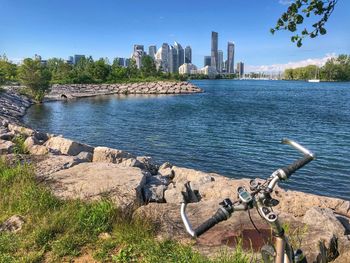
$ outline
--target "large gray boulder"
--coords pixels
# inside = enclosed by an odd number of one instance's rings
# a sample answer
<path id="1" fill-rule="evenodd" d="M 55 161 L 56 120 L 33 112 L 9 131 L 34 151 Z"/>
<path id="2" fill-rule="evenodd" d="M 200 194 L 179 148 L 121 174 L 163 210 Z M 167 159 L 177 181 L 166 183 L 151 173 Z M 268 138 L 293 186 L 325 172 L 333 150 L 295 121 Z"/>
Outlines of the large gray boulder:
<path id="1" fill-rule="evenodd" d="M 50 175 L 50 180 L 47 181 L 48 185 L 55 195 L 61 198 L 66 199 L 96 200 L 107 196 L 119 206 L 123 208 L 141 204 L 143 203 L 142 188 L 146 182 L 146 178 L 143 172 L 138 168 L 121 166 L 117 164 L 107 163 L 81 163 L 71 168 L 59 171 Z"/>
<path id="2" fill-rule="evenodd" d="M 58 171 L 70 168 L 80 163 L 85 162 L 85 160 L 80 158 L 77 156 L 53 155 L 49 154 L 45 159 L 40 161 L 36 163 L 35 168 L 35 172 L 38 178 L 42 180 L 48 180 L 50 175 Z"/>
<path id="3" fill-rule="evenodd" d="M 88 152 L 92 153 L 94 149 L 94 148 L 88 145 L 76 142 L 72 140 L 57 136 L 58 137 L 53 137 L 47 140 L 45 144 L 46 147 L 50 150 L 56 152 L 60 152 L 61 154 L 65 154 L 74 156 L 79 154 L 81 152 Z"/>
<path id="4" fill-rule="evenodd" d="M 124 160 L 129 159 L 135 159 L 136 157 L 129 153 L 124 151 L 110 148 L 106 147 L 96 147 L 94 150 L 93 158 L 93 162 L 97 162 L 116 163 L 120 163 Z"/>
<path id="5" fill-rule="evenodd" d="M 12 132 L 26 136 L 26 137 L 31 136 L 35 134 L 35 131 L 32 129 L 22 126 L 10 123 L 9 125 L 8 123 L 8 129 Z"/>
<path id="6" fill-rule="evenodd" d="M 24 218 L 18 215 L 14 215 L 7 219 L 6 221 L 1 224 L 0 225 L 0 233 L 3 232 L 10 232 L 15 233 L 21 230 L 23 225 L 25 222 Z"/>

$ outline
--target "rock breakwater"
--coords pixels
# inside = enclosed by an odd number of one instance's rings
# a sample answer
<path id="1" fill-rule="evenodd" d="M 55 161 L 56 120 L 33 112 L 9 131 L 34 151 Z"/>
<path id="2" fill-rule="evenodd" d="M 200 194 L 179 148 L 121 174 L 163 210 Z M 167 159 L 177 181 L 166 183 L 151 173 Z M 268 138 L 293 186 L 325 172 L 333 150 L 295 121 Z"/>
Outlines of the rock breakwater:
<path id="1" fill-rule="evenodd" d="M 87 97 L 100 95 L 121 94 L 125 95 L 132 94 L 186 94 L 199 93 L 203 92 L 203 90 L 188 82 L 166 82 L 161 81 L 157 82 L 144 82 L 134 83 L 112 84 L 76 84 L 58 85 L 60 84 L 53 85 L 50 92 L 46 97 L 47 100 L 60 100 L 84 97 Z"/>

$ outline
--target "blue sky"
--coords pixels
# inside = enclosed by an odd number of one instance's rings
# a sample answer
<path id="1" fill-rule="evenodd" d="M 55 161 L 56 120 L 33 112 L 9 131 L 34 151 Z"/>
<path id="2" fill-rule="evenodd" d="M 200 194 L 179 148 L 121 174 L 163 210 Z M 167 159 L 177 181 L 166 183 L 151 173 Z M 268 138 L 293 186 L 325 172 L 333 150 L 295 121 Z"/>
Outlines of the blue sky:
<path id="1" fill-rule="evenodd" d="M 340 0 L 327 26 L 328 34 L 319 38 L 305 41 L 302 48 L 297 48 L 290 40 L 290 34 L 286 32 L 280 32 L 272 36 L 268 30 L 275 24 L 280 14 L 286 9 L 285 0 L 223 0 L 219 1 L 193 0 L 162 1 L 156 0 L 101 0 L 97 1 L 85 0 L 0 0 L 0 53 L 6 53 L 9 58 L 15 60 L 39 54 L 44 58 L 57 57 L 66 58 L 70 55 L 77 54 L 91 55 L 95 58 L 104 57 L 111 59 L 115 57 L 129 57 L 131 53 L 133 44 L 144 44 L 147 49 L 150 44 L 156 44 L 158 49 L 163 42 L 173 43 L 175 40 L 184 46 L 191 45 L 193 53 L 193 62 L 199 66 L 203 65 L 203 56 L 210 55 L 210 38 L 212 30 L 219 32 L 219 48 L 223 50 L 225 57 L 227 41 L 234 41 L 236 45 L 236 52 L 235 61 L 244 61 L 246 65 L 256 66 L 282 64 L 310 59 L 322 59 L 328 54 L 350 54 L 350 0 Z"/>

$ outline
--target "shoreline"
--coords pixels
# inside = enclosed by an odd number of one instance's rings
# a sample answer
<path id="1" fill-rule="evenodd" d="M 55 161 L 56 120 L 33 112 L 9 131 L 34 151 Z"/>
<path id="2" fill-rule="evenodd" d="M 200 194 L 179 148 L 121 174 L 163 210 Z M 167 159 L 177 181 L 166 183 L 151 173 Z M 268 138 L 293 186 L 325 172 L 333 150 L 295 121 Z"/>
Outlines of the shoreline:
<path id="1" fill-rule="evenodd" d="M 15 136 L 20 135 L 26 138 L 24 142 L 30 153 L 29 158 L 43 158 L 36 163 L 36 175 L 60 198 L 91 200 L 99 199 L 105 191 L 112 192 L 112 198 L 118 206 L 126 207 L 131 204 L 139 207 L 134 213 L 152 217 L 156 220 L 165 215 L 158 213 L 168 213 L 172 221 L 162 223 L 161 227 L 166 229 L 165 233 L 176 239 L 184 239 L 184 228 L 174 229 L 170 226 L 175 222 L 181 226 L 178 216 L 184 183 L 189 182 L 192 190 L 200 195 L 192 197 L 192 208 L 197 208 L 195 213 L 191 215 L 191 219 L 198 223 L 210 215 L 222 199 L 229 197 L 233 200 L 237 198 L 235 190 L 240 185 L 248 185 L 249 179 L 230 179 L 218 174 L 201 172 L 197 170 L 179 167 L 168 163 L 160 165 L 154 163 L 151 157 L 143 156 L 137 156 L 121 150 L 98 146 L 94 147 L 59 136 L 36 131 L 24 125 L 22 119 L 29 107 L 34 104 L 31 100 L 17 94 L 5 91 L 5 96 L 0 93 L 0 134 L 1 154 L 13 159 L 12 152 L 14 145 L 11 141 Z M 340 214 L 350 219 L 350 202 L 342 199 L 310 194 L 278 188 L 280 204 L 277 208 L 283 219 L 290 220 L 296 224 L 302 224 L 306 216 L 318 208 L 327 209 L 329 217 L 334 218 Z M 68 90 L 66 85 L 56 89 L 52 95 L 60 100 L 80 98 L 91 92 L 91 87 L 95 89 L 96 85 L 83 85 L 89 87 L 84 89 L 79 86 L 79 92 L 73 87 L 71 94 L 61 92 Z M 315 230 L 315 246 L 308 250 L 307 256 L 312 258 L 319 253 L 312 250 L 317 248 L 317 237 L 324 231 L 320 225 L 318 230 L 311 224 L 310 229 Z M 232 219 L 222 224 L 233 231 L 237 231 L 237 220 L 241 219 Z M 350 242 L 346 242 L 338 233 L 337 236 L 343 247 L 350 247 Z M 110 178 L 106 181 L 103 176 L 109 170 L 118 180 Z M 102 92 L 111 91 L 106 88 L 91 96 L 106 95 Z M 252 214 L 260 225 L 264 224 L 258 216 Z M 228 231 L 222 228 L 221 236 Z M 200 246 L 210 247 L 209 243 L 205 243 Z M 132 94 L 139 94 L 137 87 Z M 134 83 L 129 85 L 131 89 L 135 88 Z M 94 171 L 96 176 L 85 171 Z M 323 209 L 319 215 L 322 219 Z M 164 93 L 166 94 L 182 94 L 181 93 Z M 126 173 L 130 178 L 124 178 Z M 67 98 L 62 97 L 63 93 Z"/>

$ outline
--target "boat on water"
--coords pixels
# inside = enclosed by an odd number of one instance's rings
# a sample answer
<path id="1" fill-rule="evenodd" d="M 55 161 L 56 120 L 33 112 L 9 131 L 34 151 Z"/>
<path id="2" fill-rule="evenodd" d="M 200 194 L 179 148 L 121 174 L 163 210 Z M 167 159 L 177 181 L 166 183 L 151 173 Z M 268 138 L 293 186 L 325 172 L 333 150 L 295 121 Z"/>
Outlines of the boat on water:
<path id="1" fill-rule="evenodd" d="M 318 72 L 318 68 L 316 68 L 315 74 L 315 78 L 313 79 L 309 79 L 308 82 L 316 83 L 320 82 L 320 79 L 317 78 Z"/>
<path id="2" fill-rule="evenodd" d="M 308 82 L 316 83 L 321 81 L 319 80 L 321 79 L 309 79 Z"/>

